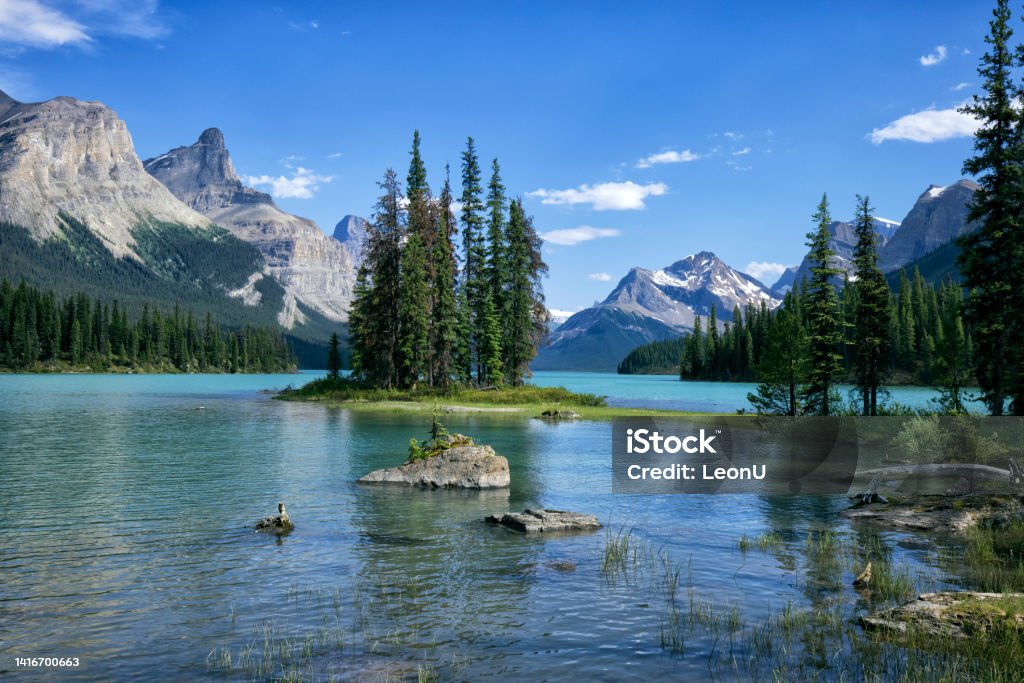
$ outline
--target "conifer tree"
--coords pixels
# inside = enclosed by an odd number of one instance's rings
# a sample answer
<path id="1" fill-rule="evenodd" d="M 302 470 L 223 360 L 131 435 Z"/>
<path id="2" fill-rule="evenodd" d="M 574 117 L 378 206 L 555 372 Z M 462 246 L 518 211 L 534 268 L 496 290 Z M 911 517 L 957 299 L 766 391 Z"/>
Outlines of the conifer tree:
<path id="1" fill-rule="evenodd" d="M 418 231 L 409 235 L 401 255 L 401 280 L 398 292 L 398 352 L 399 384 L 404 388 L 415 388 L 426 370 L 428 359 L 429 312 L 428 285 L 422 236 Z"/>
<path id="2" fill-rule="evenodd" d="M 442 388 L 447 388 L 456 370 L 456 360 L 458 341 L 458 311 L 456 297 L 456 274 L 457 266 L 453 238 L 457 229 L 455 217 L 452 212 L 452 197 L 447 166 L 446 177 L 437 207 L 435 237 L 432 257 L 433 271 L 432 289 L 433 297 L 431 345 L 432 383 Z"/>
<path id="3" fill-rule="evenodd" d="M 326 366 L 329 378 L 333 380 L 339 379 L 341 367 L 340 342 L 337 333 L 332 333 L 329 340 Z"/>
<path id="4" fill-rule="evenodd" d="M 832 396 L 835 382 L 842 369 L 842 357 L 838 351 L 843 338 L 838 298 L 833 281 L 841 272 L 833 263 L 834 252 L 829 243 L 830 239 L 828 228 L 831 223 L 827 195 L 823 196 L 813 217 L 816 223 L 816 229 L 807 234 L 809 251 L 808 259 L 811 264 L 811 276 L 803 297 L 804 314 L 806 318 L 808 351 L 809 355 L 808 385 L 804 394 L 809 413 L 827 416 L 833 413 Z"/>
<path id="5" fill-rule="evenodd" d="M 506 202 L 505 189 L 500 174 L 500 167 L 497 157 L 492 162 L 492 174 L 489 182 L 487 199 L 488 221 L 488 236 L 486 270 L 486 277 L 493 305 L 499 317 L 499 329 L 509 330 L 511 322 L 507 304 L 505 300 L 507 291 L 511 286 L 507 251 L 510 247 L 506 240 L 505 213 Z M 507 348 L 503 350 L 503 358 L 507 363 L 511 361 Z"/>
<path id="6" fill-rule="evenodd" d="M 855 344 L 856 353 L 855 370 L 856 385 L 861 395 L 863 415 L 877 415 L 879 388 L 884 380 L 886 372 L 885 362 L 890 342 L 889 298 L 890 294 L 887 282 L 878 265 L 877 238 L 873 225 L 872 209 L 868 197 L 858 197 L 855 224 L 857 242 L 854 255 L 856 279 L 853 289 L 857 299 L 854 306 Z"/>
<path id="7" fill-rule="evenodd" d="M 805 392 L 803 386 L 807 379 L 807 340 L 802 321 L 799 297 L 794 289 L 786 294 L 782 305 L 775 314 L 758 369 L 761 380 L 754 393 L 748 394 L 747 398 L 758 414 L 793 416 L 803 414 L 804 410 L 799 397 Z"/>
<path id="8" fill-rule="evenodd" d="M 984 93 L 962 107 L 961 112 L 978 119 L 981 124 L 975 133 L 974 156 L 965 161 L 963 171 L 978 176 L 979 188 L 974 196 L 967 219 L 981 223 L 979 229 L 961 238 L 960 270 L 970 294 L 965 309 L 975 342 L 975 370 L 985 403 L 992 415 L 1003 415 L 1006 397 L 1024 378 L 1013 378 L 1012 364 L 1020 359 L 1024 340 L 1011 338 L 1011 323 L 1018 322 L 1024 310 L 1020 306 L 1020 294 L 1014 292 L 1013 281 L 1021 275 L 1015 254 L 1019 249 L 1022 216 L 1021 119 L 1014 105 L 1019 92 L 1012 80 L 1016 54 L 1009 44 L 1012 35 L 1008 0 L 998 0 L 986 39 L 989 46 L 978 70 Z M 1024 401 L 1014 400 L 1014 411 L 1024 415 Z"/>

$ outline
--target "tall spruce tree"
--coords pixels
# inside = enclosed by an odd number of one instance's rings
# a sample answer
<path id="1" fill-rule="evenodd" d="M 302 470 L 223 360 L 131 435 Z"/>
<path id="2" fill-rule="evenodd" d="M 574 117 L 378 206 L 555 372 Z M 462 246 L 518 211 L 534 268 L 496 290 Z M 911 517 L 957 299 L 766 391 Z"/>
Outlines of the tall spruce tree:
<path id="1" fill-rule="evenodd" d="M 328 353 L 326 363 L 328 378 L 335 380 L 340 377 L 341 364 L 340 341 L 337 333 L 332 333 L 328 345 Z"/>
<path id="2" fill-rule="evenodd" d="M 854 255 L 856 278 L 853 288 L 856 300 L 854 305 L 855 371 L 856 385 L 861 396 L 863 415 L 877 415 L 879 388 L 884 380 L 890 341 L 890 318 L 889 313 L 890 291 L 884 276 L 878 265 L 877 238 L 869 198 L 858 196 L 855 223 L 857 239 Z"/>
<path id="3" fill-rule="evenodd" d="M 456 277 L 457 265 L 453 240 L 457 227 L 452 210 L 453 199 L 450 186 L 449 171 L 446 166 L 446 176 L 435 214 L 437 223 L 432 257 L 433 271 L 432 287 L 433 299 L 431 344 L 432 382 L 436 387 L 447 388 L 456 372 L 458 340 L 458 312 L 456 296 Z"/>
<path id="4" fill-rule="evenodd" d="M 492 162 L 492 174 L 488 185 L 487 204 L 488 219 L 485 275 L 493 307 L 498 317 L 498 330 L 508 330 L 510 322 L 506 297 L 508 288 L 511 286 L 507 252 L 509 247 L 506 241 L 505 226 L 506 193 L 500 174 L 500 167 L 497 157 Z M 506 366 L 510 360 L 508 349 L 501 348 L 501 357 Z M 500 340 L 496 338 L 492 344 L 492 350 Z"/>
<path id="5" fill-rule="evenodd" d="M 486 280 L 486 248 L 483 232 L 483 215 L 484 206 L 482 201 L 481 172 L 473 138 L 469 136 L 465 150 L 462 154 L 462 193 L 461 197 L 463 232 L 463 286 L 465 290 L 467 310 L 467 321 L 470 331 L 469 344 L 471 360 L 470 376 L 475 376 L 478 383 L 484 383 L 486 375 L 485 363 L 488 350 L 491 346 L 490 340 L 485 337 L 488 333 L 487 315 L 489 292 Z"/>
<path id="6" fill-rule="evenodd" d="M 805 397 L 808 413 L 827 416 L 833 413 L 832 396 L 836 380 L 842 370 L 842 359 L 840 348 L 843 339 L 841 315 L 834 280 L 841 272 L 833 263 L 834 251 L 831 247 L 828 228 L 832 221 L 830 216 L 827 195 L 823 196 L 813 217 L 817 227 L 807 235 L 811 268 L 811 276 L 803 297 L 804 314 L 806 318 L 808 351 L 809 356 L 808 379 Z"/>
<path id="7" fill-rule="evenodd" d="M 803 324 L 798 291 L 794 289 L 787 293 L 781 306 L 775 313 L 757 371 L 761 379 L 754 393 L 748 393 L 747 398 L 758 414 L 793 416 L 804 414 L 804 407 L 801 400 L 807 378 L 807 340 Z"/>
<path id="8" fill-rule="evenodd" d="M 504 236 L 507 252 L 508 285 L 505 294 L 504 335 L 504 362 L 507 380 L 513 385 L 520 386 L 529 375 L 529 362 L 534 358 L 546 332 L 549 319 L 543 296 L 541 281 L 548 269 L 541 256 L 541 241 L 534 228 L 531 217 L 527 215 L 520 199 L 515 199 L 510 204 L 508 221 L 505 227 Z"/>
<path id="9" fill-rule="evenodd" d="M 1013 366 L 1019 362 L 1024 341 L 1011 332 L 1011 323 L 1019 323 L 1022 313 L 1019 290 L 1012 285 L 1020 275 L 1020 264 L 1015 257 L 1020 248 L 1022 211 L 1021 118 L 1013 103 L 1020 93 L 1011 79 L 1016 56 L 1009 43 L 1011 36 L 1009 0 L 998 0 L 986 39 L 989 49 L 982 58 L 978 72 L 982 79 L 983 94 L 974 96 L 960 111 L 978 119 L 981 124 L 975 134 L 975 155 L 964 162 L 963 171 L 978 176 L 979 189 L 974 195 L 968 218 L 981 224 L 979 229 L 962 237 L 959 264 L 965 286 L 971 291 L 964 309 L 975 340 L 975 373 L 985 402 L 992 415 L 1003 415 L 1006 396 L 1017 389 L 1024 380 Z M 1013 411 L 1024 415 L 1024 400 L 1013 400 Z"/>

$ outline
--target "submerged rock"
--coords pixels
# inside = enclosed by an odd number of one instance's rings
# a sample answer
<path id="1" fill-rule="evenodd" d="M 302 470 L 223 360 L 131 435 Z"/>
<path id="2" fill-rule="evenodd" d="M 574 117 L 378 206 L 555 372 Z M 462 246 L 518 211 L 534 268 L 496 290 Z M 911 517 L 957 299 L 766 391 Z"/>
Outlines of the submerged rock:
<path id="1" fill-rule="evenodd" d="M 915 496 L 904 499 L 894 499 L 884 503 L 867 503 L 842 511 L 840 516 L 856 520 L 867 520 L 903 529 L 927 531 L 962 533 L 979 526 L 999 528 L 1024 517 L 1024 499 L 1019 496 L 974 494 L 960 497 L 942 496 Z"/>
<path id="2" fill-rule="evenodd" d="M 290 519 L 283 503 L 278 503 L 278 515 L 267 517 L 257 522 L 255 530 L 259 531 L 279 534 L 288 533 L 294 529 L 294 525 Z"/>
<path id="3" fill-rule="evenodd" d="M 580 531 L 598 529 L 602 527 L 595 516 L 568 511 L 528 508 L 522 513 L 507 513 L 500 515 L 491 515 L 485 518 L 488 523 L 499 524 L 518 531 L 525 532 Z"/>
<path id="4" fill-rule="evenodd" d="M 565 420 L 575 420 L 582 417 L 580 413 L 570 410 L 549 409 L 542 412 L 540 418 L 554 421 Z"/>
<path id="5" fill-rule="evenodd" d="M 1024 635 L 1024 593 L 993 593 L 948 591 L 920 595 L 916 600 L 899 607 L 882 610 L 860 618 L 859 622 L 862 628 L 898 636 L 906 635 L 909 631 L 932 636 L 958 638 L 983 635 L 1003 624 L 1020 629 Z"/>
<path id="6" fill-rule="evenodd" d="M 455 488 L 484 489 L 509 487 L 510 481 L 508 459 L 497 455 L 489 445 L 474 445 L 468 437 L 453 434 L 449 436 L 450 443 L 459 444 L 446 448 L 437 454 L 407 462 L 399 466 L 372 471 L 358 480 L 361 483 L 389 483 L 428 488 Z"/>

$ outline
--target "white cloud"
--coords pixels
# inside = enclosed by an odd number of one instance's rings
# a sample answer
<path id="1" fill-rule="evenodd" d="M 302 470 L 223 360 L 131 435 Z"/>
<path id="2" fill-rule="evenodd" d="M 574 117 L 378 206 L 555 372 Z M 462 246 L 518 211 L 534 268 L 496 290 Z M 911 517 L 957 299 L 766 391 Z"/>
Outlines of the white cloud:
<path id="1" fill-rule="evenodd" d="M 967 82 L 962 82 L 951 88 L 952 91 L 957 92 L 961 91 L 971 86 L 971 84 Z"/>
<path id="2" fill-rule="evenodd" d="M 585 225 L 574 228 L 554 230 L 540 234 L 541 239 L 548 243 L 565 246 L 574 246 L 583 242 L 601 238 L 620 236 L 621 232 L 616 229 L 591 227 Z"/>
<path id="3" fill-rule="evenodd" d="M 342 152 L 336 152 L 328 155 L 327 154 L 327 158 L 332 159 L 340 158 L 342 156 Z"/>
<path id="4" fill-rule="evenodd" d="M 672 150 L 668 150 L 658 153 L 652 154 L 638 161 L 635 165 L 636 168 L 647 168 L 661 164 L 669 164 L 689 162 L 699 159 L 700 155 L 692 152 L 688 149 L 680 151 Z"/>
<path id="5" fill-rule="evenodd" d="M 663 183 L 652 183 L 641 185 L 628 180 L 623 182 L 607 182 L 594 185 L 584 184 L 576 188 L 561 190 L 540 189 L 526 193 L 528 196 L 541 198 L 543 204 L 552 205 L 565 205 L 590 204 L 592 209 L 599 211 L 608 210 L 637 210 L 646 208 L 645 199 L 652 196 L 660 196 L 667 193 L 668 187 Z"/>
<path id="6" fill-rule="evenodd" d="M 877 145 L 887 140 L 904 140 L 922 143 L 932 143 L 956 138 L 973 136 L 981 124 L 976 118 L 959 112 L 957 106 L 946 109 L 938 110 L 933 108 L 903 116 L 881 128 L 874 129 L 869 136 L 871 142 Z"/>
<path id="7" fill-rule="evenodd" d="M 935 65 L 945 60 L 947 56 L 947 49 L 945 45 L 940 45 L 935 48 L 934 52 L 920 57 L 919 61 L 921 65 L 926 67 Z"/>
<path id="8" fill-rule="evenodd" d="M 592 280 L 600 282 L 607 282 L 611 281 L 612 277 L 610 274 L 602 272 L 595 273 L 590 273 L 587 277 Z"/>
<path id="9" fill-rule="evenodd" d="M 46 48 L 68 45 L 86 46 L 95 41 L 94 37 L 107 35 L 132 37 L 150 40 L 167 35 L 169 30 L 158 17 L 159 0 L 92 0 L 65 5 L 61 10 L 37 0 L 0 0 L 0 43 L 9 43 L 22 46 Z"/>
<path id="10" fill-rule="evenodd" d="M 248 176 L 248 184 L 255 186 L 270 186 L 272 195 L 276 198 L 290 198 L 307 199 L 312 198 L 319 189 L 321 183 L 330 183 L 335 176 L 325 175 L 318 175 L 314 171 L 298 166 L 293 169 L 292 177 L 279 176 L 273 177 L 268 175 Z"/>
<path id="11" fill-rule="evenodd" d="M 777 279 L 789 266 L 780 263 L 752 261 L 746 265 L 744 272 L 763 282 L 765 275 L 770 275 Z"/>
<path id="12" fill-rule="evenodd" d="M 739 140 L 745 138 L 744 134 L 736 132 L 731 131 L 727 131 L 722 134 L 726 137 L 732 140 Z"/>
<path id="13" fill-rule="evenodd" d="M 752 153 L 752 148 L 748 146 L 736 151 L 732 152 L 732 156 L 743 156 Z"/>
<path id="14" fill-rule="evenodd" d="M 92 39 L 86 32 L 86 27 L 77 21 L 57 10 L 45 6 L 36 0 L 0 0 L 0 43 L 10 43 L 33 47 L 51 47 L 89 43 Z"/>

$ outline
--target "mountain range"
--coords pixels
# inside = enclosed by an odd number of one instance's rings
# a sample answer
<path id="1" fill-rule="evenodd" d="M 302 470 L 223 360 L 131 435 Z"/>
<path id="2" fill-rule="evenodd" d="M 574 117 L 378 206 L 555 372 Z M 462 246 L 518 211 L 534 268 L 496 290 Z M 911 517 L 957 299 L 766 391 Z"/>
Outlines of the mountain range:
<path id="1" fill-rule="evenodd" d="M 713 253 L 705 251 L 689 256 L 662 269 L 652 270 L 636 267 L 632 268 L 603 302 L 573 315 L 553 332 L 531 366 L 535 369 L 613 371 L 627 353 L 641 344 L 672 338 L 692 329 L 697 315 L 708 317 L 713 305 L 720 320 L 731 320 L 734 307 L 752 304 L 776 308 L 782 302 L 763 283 L 728 266 Z"/>
<path id="2" fill-rule="evenodd" d="M 777 307 L 786 292 L 810 274 L 810 262 L 806 256 L 798 266 L 788 268 L 771 287 L 731 267 L 710 252 L 700 252 L 660 270 L 631 269 L 604 301 L 573 315 L 555 329 L 533 363 L 535 370 L 567 370 L 612 371 L 631 350 L 643 344 L 674 338 L 692 331 L 696 315 L 707 318 L 713 303 L 720 323 L 731 320 L 734 307 L 749 305 Z M 898 270 L 919 268 L 926 279 L 934 283 L 957 275 L 955 263 L 959 249 L 955 240 L 975 227 L 967 222 L 967 212 L 977 185 L 967 179 L 948 186 L 930 186 L 919 198 L 902 222 L 875 218 L 873 226 L 878 241 L 880 265 L 892 284 L 898 280 Z M 853 257 L 856 241 L 854 223 L 838 221 L 829 225 L 830 246 L 836 253 L 832 264 L 846 273 L 853 274 Z"/>

